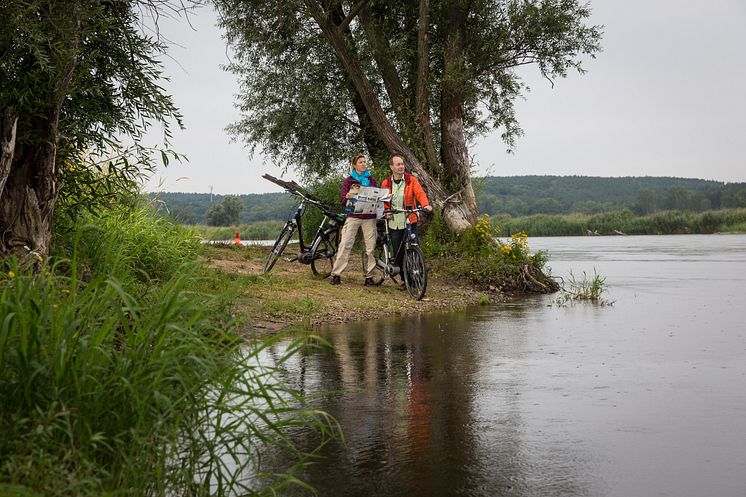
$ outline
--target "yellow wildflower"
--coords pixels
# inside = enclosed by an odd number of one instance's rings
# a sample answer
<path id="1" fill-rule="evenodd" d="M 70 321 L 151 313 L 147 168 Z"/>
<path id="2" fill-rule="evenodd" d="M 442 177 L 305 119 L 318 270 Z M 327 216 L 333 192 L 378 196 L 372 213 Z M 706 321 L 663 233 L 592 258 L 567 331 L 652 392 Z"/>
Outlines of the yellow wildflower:
<path id="1" fill-rule="evenodd" d="M 9 271 L 8 273 L 8 277 L 12 279 L 13 278 L 15 277 L 15 273 L 13 271 Z"/>

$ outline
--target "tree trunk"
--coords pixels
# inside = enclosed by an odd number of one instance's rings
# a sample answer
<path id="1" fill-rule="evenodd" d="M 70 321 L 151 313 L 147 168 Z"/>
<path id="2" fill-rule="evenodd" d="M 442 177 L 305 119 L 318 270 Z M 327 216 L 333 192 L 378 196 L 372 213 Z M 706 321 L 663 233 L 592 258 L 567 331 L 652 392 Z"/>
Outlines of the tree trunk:
<path id="1" fill-rule="evenodd" d="M 37 141 L 33 145 L 17 146 L 11 164 L 10 172 L 0 197 L 0 226 L 2 230 L 0 241 L 0 255 L 14 255 L 34 263 L 39 257 L 44 258 L 48 255 L 52 236 L 52 221 L 54 206 L 58 196 L 58 183 L 56 169 L 56 143 L 59 109 L 53 113 L 51 122 L 38 122 L 38 126 L 42 127 L 46 139 Z"/>
<path id="2" fill-rule="evenodd" d="M 345 42 L 344 38 L 335 25 L 325 16 L 321 7 L 315 0 L 303 0 L 324 35 L 329 42 L 353 83 L 365 106 L 374 128 L 390 152 L 401 154 L 409 168 L 418 178 L 426 190 L 431 203 L 442 207 L 444 220 L 451 231 L 460 232 L 474 224 L 474 215 L 463 202 L 454 200 L 422 165 L 414 153 L 405 143 L 390 123 L 372 86 L 360 66 L 359 62 Z"/>
<path id="3" fill-rule="evenodd" d="M 48 256 L 51 242 L 54 207 L 59 194 L 60 181 L 57 169 L 57 148 L 61 110 L 73 77 L 82 29 L 82 6 L 78 2 L 62 5 L 49 2 L 40 7 L 39 14 L 41 18 L 69 20 L 69 25 L 60 25 L 57 33 L 61 37 L 47 47 L 50 71 L 47 86 L 40 88 L 38 93 L 45 100 L 37 115 L 32 117 L 22 116 L 21 123 L 16 125 L 17 135 L 27 137 L 21 144 L 16 143 L 4 187 L 0 193 L 0 256 L 13 254 L 27 262 L 34 264 Z M 53 8 L 68 9 L 71 15 L 56 17 L 50 13 Z M 6 146 L 5 129 L 3 129 L 3 158 Z"/>
<path id="4" fill-rule="evenodd" d="M 367 113 L 365 106 L 348 74 L 345 71 L 344 76 L 346 87 L 360 124 L 360 133 L 370 156 L 375 157 L 386 151 L 386 146 L 379 138 L 375 130 Z M 354 41 L 352 33 L 343 11 L 341 5 L 336 5 L 332 12 L 332 21 L 339 26 L 350 44 L 354 49 Z"/>
<path id="5" fill-rule="evenodd" d="M 464 45 L 466 9 L 460 0 L 453 0 L 448 6 L 448 23 L 444 61 L 444 71 L 441 98 L 441 154 L 445 175 L 445 181 L 458 190 L 468 214 L 468 219 L 471 224 L 476 223 L 477 211 L 476 201 L 471 180 L 470 163 L 468 155 L 463 118 L 464 110 L 464 87 L 466 71 L 464 63 Z"/>
<path id="6" fill-rule="evenodd" d="M 2 197 L 2 193 L 10 173 L 15 150 L 16 136 L 18 117 L 14 109 L 8 107 L 3 114 L 0 130 L 0 198 Z"/>
<path id="7" fill-rule="evenodd" d="M 424 153 L 428 168 L 432 171 L 436 171 L 438 167 L 438 162 L 434 144 L 430 115 L 429 66 L 429 19 L 430 9 L 429 0 L 420 0 L 417 45 L 417 69 L 415 99 L 415 114 L 421 141 L 424 148 Z"/>

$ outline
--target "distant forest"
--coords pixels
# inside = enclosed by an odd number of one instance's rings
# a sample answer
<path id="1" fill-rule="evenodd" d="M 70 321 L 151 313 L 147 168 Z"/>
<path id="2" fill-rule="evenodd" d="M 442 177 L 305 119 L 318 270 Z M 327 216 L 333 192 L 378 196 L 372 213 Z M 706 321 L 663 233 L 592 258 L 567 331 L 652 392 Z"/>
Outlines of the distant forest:
<path id="1" fill-rule="evenodd" d="M 627 209 L 640 216 L 668 210 L 677 210 L 698 212 L 728 208 L 746 207 L 746 183 L 726 183 L 706 180 L 664 177 L 630 177 L 608 178 L 580 176 L 512 176 L 508 177 L 486 177 L 476 179 L 477 201 L 480 212 L 494 216 L 500 214 L 519 216 L 538 214 L 568 214 L 572 213 L 593 214 Z M 156 198 L 161 210 L 184 224 L 207 224 L 206 214 L 211 205 L 222 202 L 226 196 L 203 193 L 176 193 L 162 192 L 149 197 Z M 274 220 L 286 220 L 297 204 L 297 199 L 288 193 L 237 195 L 243 206 L 240 215 L 240 224 Z"/>

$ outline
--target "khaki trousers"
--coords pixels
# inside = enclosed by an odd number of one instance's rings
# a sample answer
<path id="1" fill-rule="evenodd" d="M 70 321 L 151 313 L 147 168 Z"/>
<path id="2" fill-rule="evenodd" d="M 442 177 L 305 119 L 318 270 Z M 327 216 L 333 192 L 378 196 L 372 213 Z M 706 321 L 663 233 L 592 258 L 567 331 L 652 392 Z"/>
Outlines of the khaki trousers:
<path id="1" fill-rule="evenodd" d="M 344 222 L 340 236 L 340 241 L 331 275 L 340 276 L 347 266 L 349 261 L 349 256 L 359 229 L 362 228 L 364 244 L 364 248 L 367 255 L 367 267 L 362 269 L 365 271 L 365 278 L 370 277 L 375 266 L 375 261 L 373 255 L 377 236 L 376 219 L 364 219 L 349 217 Z"/>

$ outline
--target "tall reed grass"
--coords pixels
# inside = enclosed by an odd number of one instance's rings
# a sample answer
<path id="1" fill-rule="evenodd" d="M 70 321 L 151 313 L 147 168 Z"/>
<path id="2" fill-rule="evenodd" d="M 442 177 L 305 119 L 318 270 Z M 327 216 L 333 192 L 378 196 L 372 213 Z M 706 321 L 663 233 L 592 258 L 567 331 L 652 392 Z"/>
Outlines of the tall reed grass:
<path id="1" fill-rule="evenodd" d="M 249 345 L 235 335 L 224 301 L 199 290 L 215 286 L 194 261 L 195 234 L 172 225 L 141 208 L 131 212 L 81 220 L 57 245 L 58 255 L 43 265 L 41 272 L 27 273 L 10 259 L 0 278 L 0 464 L 0 494 L 12 492 L 50 496 L 77 495 L 255 495 L 278 492 L 288 485 L 297 485 L 291 466 L 284 475 L 260 475 L 261 456 L 267 448 L 292 452 L 301 465 L 304 457 L 291 444 L 287 431 L 300 429 L 319 430 L 322 440 L 334 433 L 335 425 L 325 414 L 307 407 L 302 393 L 281 382 L 282 363 L 307 344 L 299 339 L 275 365 L 258 360 L 262 352 L 274 339 Z"/>
<path id="2" fill-rule="evenodd" d="M 581 278 L 577 278 L 571 271 L 566 280 L 563 279 L 560 295 L 554 299 L 554 303 L 559 306 L 563 306 L 569 304 L 579 301 L 586 301 L 603 306 L 612 306 L 614 302 L 604 298 L 602 294 L 607 291 L 606 278 L 598 274 L 594 268 L 593 278 L 584 272 Z"/>

